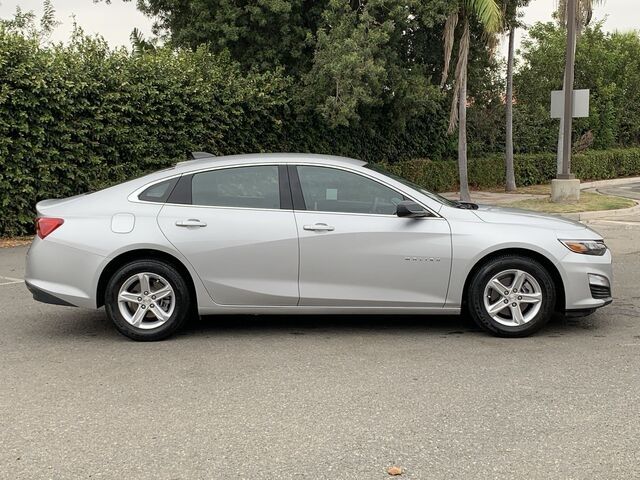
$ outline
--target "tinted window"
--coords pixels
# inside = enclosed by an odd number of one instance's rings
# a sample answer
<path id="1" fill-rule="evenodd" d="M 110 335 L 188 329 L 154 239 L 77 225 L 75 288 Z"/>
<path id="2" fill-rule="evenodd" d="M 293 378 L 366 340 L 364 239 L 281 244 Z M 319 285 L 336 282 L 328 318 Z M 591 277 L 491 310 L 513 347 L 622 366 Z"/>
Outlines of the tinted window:
<path id="1" fill-rule="evenodd" d="M 394 174 L 388 171 L 382 167 L 378 164 L 366 164 L 365 167 L 383 174 L 418 191 L 423 194 L 436 201 L 445 205 L 452 206 L 456 206 L 456 202 L 452 201 L 433 192 L 427 190 L 419 185 L 404 178 Z"/>
<path id="2" fill-rule="evenodd" d="M 307 210 L 320 211 L 354 213 L 385 214 L 393 215 L 396 211 L 396 205 L 404 199 L 403 195 L 377 182 L 357 174 L 333 168 L 308 166 L 298 166 L 297 169 Z"/>
<path id="3" fill-rule="evenodd" d="M 251 166 L 216 170 L 194 174 L 192 181 L 192 204 L 197 205 L 237 207 L 279 209 L 280 205 L 278 170 L 278 166 Z"/>
<path id="4" fill-rule="evenodd" d="M 178 178 L 174 178 L 156 184 L 150 187 L 145 190 L 138 196 L 139 200 L 155 202 L 160 202 L 165 203 L 178 180 Z"/>

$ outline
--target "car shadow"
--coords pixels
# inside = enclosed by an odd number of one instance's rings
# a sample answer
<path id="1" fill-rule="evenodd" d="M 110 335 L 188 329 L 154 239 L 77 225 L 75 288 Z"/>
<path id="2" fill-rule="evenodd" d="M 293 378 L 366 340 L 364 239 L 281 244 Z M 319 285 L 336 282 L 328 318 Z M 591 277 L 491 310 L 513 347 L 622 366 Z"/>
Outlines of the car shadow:
<path id="1" fill-rule="evenodd" d="M 470 333 L 478 333 L 482 331 L 469 319 L 458 315 L 439 316 L 409 315 L 219 315 L 202 317 L 189 323 L 183 333 L 187 335 L 200 333 L 267 332 L 280 332 L 295 335 L 303 335 L 308 333 L 321 332 L 351 333 L 379 331 L 404 332 L 412 331 L 428 334 L 444 334 L 448 335 Z"/>
<path id="2" fill-rule="evenodd" d="M 487 335 L 466 315 L 429 316 L 423 315 L 210 315 L 194 319 L 169 340 L 204 337 L 269 334 L 307 335 L 333 333 L 341 335 L 350 335 L 376 332 L 393 335 L 418 334 L 427 337 L 453 337 L 463 335 Z M 33 333 L 39 336 L 45 335 L 54 338 L 114 339 L 119 338 L 125 340 L 124 336 L 119 335 L 102 310 L 91 312 L 70 308 L 67 314 L 61 316 L 54 322 L 44 322 L 37 327 L 34 324 Z M 535 335 L 539 336 L 556 337 L 598 330 L 600 322 L 597 314 L 586 318 L 569 318 L 556 314 L 547 326 Z"/>

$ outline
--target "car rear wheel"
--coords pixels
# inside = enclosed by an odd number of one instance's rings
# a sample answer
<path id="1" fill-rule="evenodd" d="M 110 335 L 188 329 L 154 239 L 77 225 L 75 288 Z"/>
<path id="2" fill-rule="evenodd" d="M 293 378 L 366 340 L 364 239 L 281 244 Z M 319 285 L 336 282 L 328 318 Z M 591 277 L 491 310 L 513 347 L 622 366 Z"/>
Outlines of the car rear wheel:
<path id="1" fill-rule="evenodd" d="M 113 322 L 120 333 L 134 340 L 141 341 L 152 341 L 167 338 L 182 326 L 188 318 L 190 311 L 190 293 L 187 284 L 182 276 L 172 265 L 156 260 L 139 260 L 124 265 L 112 276 L 107 285 L 105 295 L 105 307 L 107 315 Z"/>
<path id="2" fill-rule="evenodd" d="M 508 337 L 522 337 L 532 334 L 546 324 L 552 315 L 556 300 L 555 287 L 552 277 L 541 263 L 533 259 L 515 255 L 505 255 L 490 260 L 475 273 L 470 283 L 467 300 L 470 312 L 475 322 L 484 329 L 496 335 Z"/>

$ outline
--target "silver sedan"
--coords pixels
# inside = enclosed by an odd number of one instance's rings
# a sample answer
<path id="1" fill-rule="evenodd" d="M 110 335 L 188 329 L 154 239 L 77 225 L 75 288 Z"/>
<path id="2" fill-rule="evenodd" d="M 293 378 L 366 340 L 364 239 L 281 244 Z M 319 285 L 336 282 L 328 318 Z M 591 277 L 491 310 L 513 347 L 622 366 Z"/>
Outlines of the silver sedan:
<path id="1" fill-rule="evenodd" d="M 481 328 L 499 336 L 522 337 L 542 328 L 554 311 L 583 316 L 611 302 L 612 258 L 600 235 L 580 223 L 536 213 L 450 201 L 363 161 L 329 156 L 293 154 L 265 154 L 217 157 L 198 153 L 199 158 L 101 191 L 75 197 L 42 201 L 37 204 L 37 235 L 27 255 L 26 284 L 37 301 L 95 309 L 103 306 L 119 332 L 135 340 L 159 340 L 172 334 L 191 317 L 206 314 L 469 314 Z"/>

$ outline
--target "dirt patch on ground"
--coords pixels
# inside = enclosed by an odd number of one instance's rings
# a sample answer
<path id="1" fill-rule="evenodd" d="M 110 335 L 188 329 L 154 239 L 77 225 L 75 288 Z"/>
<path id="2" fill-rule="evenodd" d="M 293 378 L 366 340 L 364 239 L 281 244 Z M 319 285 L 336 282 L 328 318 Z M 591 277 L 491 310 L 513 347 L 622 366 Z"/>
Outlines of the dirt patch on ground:
<path id="1" fill-rule="evenodd" d="M 21 246 L 28 245 L 32 242 L 33 238 L 32 236 L 23 236 L 21 237 L 0 237 L 0 248 L 5 248 Z"/>

